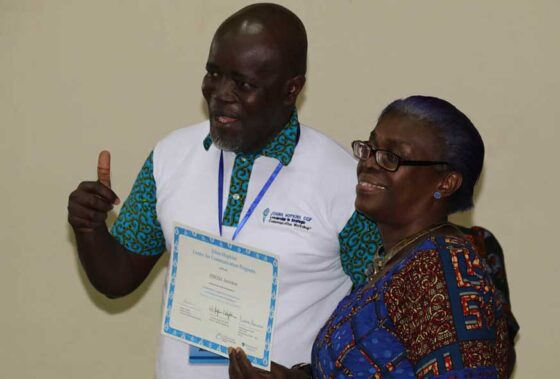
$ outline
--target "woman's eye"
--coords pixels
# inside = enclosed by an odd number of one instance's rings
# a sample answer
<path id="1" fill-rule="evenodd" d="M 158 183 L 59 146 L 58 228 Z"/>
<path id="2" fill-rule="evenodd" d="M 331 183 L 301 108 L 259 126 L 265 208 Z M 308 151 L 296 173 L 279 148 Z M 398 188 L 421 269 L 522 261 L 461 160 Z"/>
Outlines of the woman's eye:
<path id="1" fill-rule="evenodd" d="M 360 145 L 358 145 L 358 149 L 359 155 L 365 157 L 369 156 L 370 152 L 370 149 L 368 145 L 364 144 Z"/>
<path id="2" fill-rule="evenodd" d="M 391 165 L 397 164 L 399 160 L 399 158 L 394 154 L 390 152 L 384 152 L 383 156 L 382 154 L 382 159 L 384 163 Z"/>

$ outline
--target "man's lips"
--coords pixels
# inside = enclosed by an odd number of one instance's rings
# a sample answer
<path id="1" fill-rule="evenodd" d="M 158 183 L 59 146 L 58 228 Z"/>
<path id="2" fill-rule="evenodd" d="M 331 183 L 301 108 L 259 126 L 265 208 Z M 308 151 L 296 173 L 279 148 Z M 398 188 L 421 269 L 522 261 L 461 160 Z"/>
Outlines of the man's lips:
<path id="1" fill-rule="evenodd" d="M 231 110 L 223 109 L 210 109 L 210 116 L 214 123 L 222 126 L 226 126 L 230 124 L 236 123 L 240 121 L 240 117 L 238 113 L 232 109 Z"/>
<path id="2" fill-rule="evenodd" d="M 224 115 L 217 115 L 219 116 L 215 116 L 215 119 L 218 123 L 223 124 L 230 124 L 239 121 L 239 119 L 238 118 Z"/>

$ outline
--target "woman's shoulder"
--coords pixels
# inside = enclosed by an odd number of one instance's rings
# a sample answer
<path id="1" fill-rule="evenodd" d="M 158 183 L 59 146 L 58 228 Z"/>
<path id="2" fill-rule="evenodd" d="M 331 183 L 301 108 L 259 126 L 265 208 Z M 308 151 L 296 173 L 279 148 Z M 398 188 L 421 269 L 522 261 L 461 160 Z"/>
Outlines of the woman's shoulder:
<path id="1" fill-rule="evenodd" d="M 486 262 L 480 255 L 473 243 L 462 230 L 454 225 L 449 225 L 428 237 L 422 242 L 415 247 L 409 258 L 400 269 L 399 271 L 410 272 L 420 277 L 427 276 L 441 276 L 446 282 L 447 287 L 458 285 L 461 286 L 468 286 L 465 281 L 470 277 L 475 283 L 489 282 L 488 274 L 489 270 L 486 266 Z M 471 288 L 479 289 L 478 285 Z"/>
<path id="2" fill-rule="evenodd" d="M 438 263 L 443 263 L 449 261 L 449 256 L 460 254 L 466 255 L 471 259 L 479 261 L 479 255 L 474 245 L 467 235 L 458 227 L 452 224 L 449 224 L 427 235 L 410 249 L 407 255 L 398 266 L 395 271 L 410 270 L 419 270 L 421 271 Z M 425 262 L 424 264 L 418 262 Z"/>
<path id="3" fill-rule="evenodd" d="M 474 242 L 475 237 L 471 229 L 464 228 L 453 224 L 448 224 L 429 235 L 416 245 L 409 256 L 413 259 L 428 255 L 436 255 L 441 259 L 450 255 L 467 254 L 472 259 L 479 260 L 480 256 L 479 250 L 476 245 L 477 238 Z"/>
<path id="4" fill-rule="evenodd" d="M 479 277 L 484 275 L 483 263 L 472 244 L 459 229 L 452 227 L 446 227 L 418 242 L 401 262 L 395 265 L 384 282 L 384 287 L 402 287 L 402 291 L 421 290 L 416 284 L 420 282 L 427 282 L 436 283 L 435 279 L 441 279 L 442 283 L 451 280 L 450 274 L 455 274 L 468 267 L 470 272 L 479 271 Z"/>
<path id="5" fill-rule="evenodd" d="M 498 371 L 505 372 L 502 363 L 497 363 L 495 358 L 506 356 L 500 343 L 505 337 L 500 308 L 496 302 L 494 286 L 484 266 L 484 261 L 460 230 L 450 230 L 446 229 L 432 235 L 416 246 L 414 251 L 386 284 L 384 294 L 384 301 L 398 337 L 407 348 L 409 357 L 416 367 L 423 367 L 433 361 L 452 359 L 455 365 L 473 369 L 482 367 L 491 368 L 498 364 Z"/>
<path id="6" fill-rule="evenodd" d="M 437 313 L 448 318 L 450 328 L 458 326 L 458 322 L 464 324 L 464 331 L 471 330 L 490 331 L 492 321 L 477 317 L 473 313 L 477 307 L 477 312 L 488 313 L 488 309 L 482 309 L 490 305 L 494 306 L 495 290 L 484 261 L 476 251 L 471 243 L 457 228 L 447 228 L 430 236 L 416 246 L 413 251 L 392 274 L 390 278 L 384 285 L 384 300 L 391 312 L 398 313 L 417 314 L 410 319 L 412 320 L 424 317 L 437 309 Z M 463 308 L 464 304 L 469 304 L 473 307 Z M 467 326 L 471 321 L 477 324 Z M 414 299 L 410 303 L 407 299 Z"/>

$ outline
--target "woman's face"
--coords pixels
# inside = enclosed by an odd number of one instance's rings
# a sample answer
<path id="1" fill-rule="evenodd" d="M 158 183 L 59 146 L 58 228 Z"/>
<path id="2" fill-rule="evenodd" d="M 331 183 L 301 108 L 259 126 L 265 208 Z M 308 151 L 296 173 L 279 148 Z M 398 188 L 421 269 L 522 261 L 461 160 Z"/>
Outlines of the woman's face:
<path id="1" fill-rule="evenodd" d="M 367 160 L 360 160 L 357 168 L 358 180 L 355 205 L 358 210 L 370 218 L 380 223 L 403 226 L 418 220 L 420 216 L 424 217 L 434 204 L 435 200 L 433 196 L 443 175 L 432 166 L 423 167 L 413 166 L 400 166 L 396 172 L 390 172 L 380 168 L 373 155 Z M 441 156 L 439 139 L 434 128 L 415 120 L 397 115 L 386 115 L 377 125 L 371 134 L 369 141 L 374 148 L 391 151 L 403 160 L 440 160 Z"/>

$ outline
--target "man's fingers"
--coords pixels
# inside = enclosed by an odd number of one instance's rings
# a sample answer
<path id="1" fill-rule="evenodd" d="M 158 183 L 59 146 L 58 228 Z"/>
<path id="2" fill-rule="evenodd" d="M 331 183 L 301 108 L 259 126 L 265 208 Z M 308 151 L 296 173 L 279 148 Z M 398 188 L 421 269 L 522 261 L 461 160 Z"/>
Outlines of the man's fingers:
<path id="1" fill-rule="evenodd" d="M 90 231 L 94 229 L 91 226 L 91 221 L 76 216 L 70 215 L 68 217 L 68 221 L 73 227 L 82 231 Z"/>
<path id="2" fill-rule="evenodd" d="M 228 348 L 229 360 L 229 368 L 228 370 L 229 374 L 229 378 L 232 379 L 242 378 L 242 376 L 237 359 L 235 351 L 235 349 L 231 347 Z"/>
<path id="3" fill-rule="evenodd" d="M 79 204 L 70 204 L 68 207 L 68 220 L 71 225 L 75 228 L 82 229 L 86 228 L 91 230 L 105 224 L 105 220 L 108 214 L 104 212 L 98 212 L 92 209 L 83 206 Z"/>
<path id="4" fill-rule="evenodd" d="M 76 200 L 82 203 L 87 204 L 80 200 L 80 199 L 84 197 L 86 193 L 93 194 L 100 197 L 104 199 L 108 202 L 112 204 L 118 204 L 118 198 L 116 194 L 109 188 L 103 185 L 98 182 L 82 182 L 78 187 L 78 189 L 71 194 L 71 200 Z"/>
<path id="5" fill-rule="evenodd" d="M 88 196 L 68 203 L 68 211 L 74 214 L 79 215 L 77 212 L 86 213 L 93 219 L 93 213 L 98 213 L 104 215 L 103 219 L 105 219 L 105 215 L 113 208 L 112 204 L 101 198 L 96 196 Z M 87 209 L 87 212 L 82 211 Z"/>
<path id="6" fill-rule="evenodd" d="M 109 151 L 104 150 L 99 153 L 97 171 L 98 181 L 107 187 L 111 189 L 111 175 L 110 171 L 111 159 Z M 117 197 L 114 202 L 116 205 L 120 203 L 120 199 Z"/>
<path id="7" fill-rule="evenodd" d="M 82 232 L 90 232 L 96 229 L 92 221 L 75 216 L 68 215 L 68 221 L 74 229 L 79 231 Z"/>
<path id="8" fill-rule="evenodd" d="M 245 378 L 252 378 L 256 377 L 257 372 L 248 359 L 243 349 L 239 347 L 238 346 L 235 350 L 239 368 L 241 372 Z"/>

